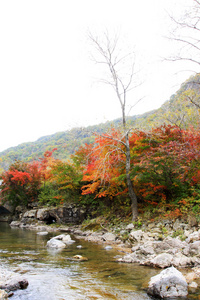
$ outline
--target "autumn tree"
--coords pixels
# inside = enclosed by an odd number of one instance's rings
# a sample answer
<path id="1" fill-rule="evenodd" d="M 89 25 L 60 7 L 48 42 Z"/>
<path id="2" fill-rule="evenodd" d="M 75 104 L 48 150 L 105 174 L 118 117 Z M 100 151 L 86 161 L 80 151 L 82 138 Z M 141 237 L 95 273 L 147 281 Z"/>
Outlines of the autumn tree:
<path id="1" fill-rule="evenodd" d="M 101 136 L 100 135 L 96 135 L 92 150 L 89 155 L 87 165 L 83 174 L 83 182 L 85 182 L 82 188 L 82 194 L 85 195 L 93 193 L 96 196 L 94 197 L 111 199 L 127 192 L 127 188 L 124 184 L 124 180 L 119 180 L 119 177 L 124 178 L 125 170 L 125 157 L 124 153 L 125 145 L 119 145 L 118 141 L 120 137 L 121 133 L 119 130 L 113 128 L 111 133 L 109 135 L 108 133 Z"/>
<path id="2" fill-rule="evenodd" d="M 155 204 L 162 204 L 163 206 L 167 203 L 177 202 L 181 199 L 185 197 L 191 196 L 193 189 L 199 190 L 200 176 L 199 168 L 200 166 L 200 132 L 194 129 L 186 130 L 181 129 L 177 126 L 165 125 L 154 129 L 146 135 L 146 142 L 144 139 L 143 149 L 145 149 L 139 159 L 135 164 L 137 171 L 134 178 L 135 184 L 138 190 L 138 194 L 145 200 Z M 144 147 L 148 145 L 150 146 L 148 148 Z"/>
<path id="3" fill-rule="evenodd" d="M 120 138 L 114 138 L 110 135 L 103 135 L 108 139 L 113 140 L 114 144 L 112 151 L 115 149 L 116 151 L 120 150 L 125 157 L 126 175 L 126 180 L 129 194 L 132 204 L 132 214 L 133 220 L 136 220 L 138 216 L 137 198 L 133 186 L 130 175 L 131 167 L 130 149 L 129 136 L 130 131 L 127 124 L 127 100 L 128 94 L 132 89 L 136 88 L 138 84 L 136 82 L 137 76 L 135 68 L 135 55 L 132 51 L 125 54 L 125 55 L 121 53 L 118 45 L 119 39 L 115 36 L 114 38 L 110 38 L 108 34 L 104 34 L 102 41 L 99 37 L 96 37 L 90 34 L 90 39 L 96 51 L 95 60 L 96 63 L 104 65 L 107 71 L 108 79 L 104 78 L 102 81 L 105 83 L 110 85 L 114 90 L 116 98 L 120 104 L 122 120 L 122 132 Z M 116 140 L 120 147 L 116 147 Z M 139 101 L 135 101 L 133 107 L 137 102 Z M 120 146 L 124 146 L 124 148 Z"/>
<path id="4" fill-rule="evenodd" d="M 8 201 L 15 207 L 18 205 L 28 206 L 31 202 L 36 201 L 38 196 L 40 187 L 41 187 L 42 175 L 39 169 L 39 162 L 26 163 L 21 161 L 16 161 L 10 166 L 8 171 L 4 171 L 1 176 L 2 181 L 0 197 L 3 203 Z"/>

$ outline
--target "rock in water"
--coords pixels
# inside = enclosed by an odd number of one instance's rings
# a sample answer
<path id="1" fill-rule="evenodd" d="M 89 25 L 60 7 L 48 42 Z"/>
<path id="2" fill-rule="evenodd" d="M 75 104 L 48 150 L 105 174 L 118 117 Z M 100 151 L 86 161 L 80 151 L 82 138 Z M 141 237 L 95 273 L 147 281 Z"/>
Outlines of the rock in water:
<path id="1" fill-rule="evenodd" d="M 89 259 L 80 255 L 76 255 L 72 257 L 72 260 L 81 261 L 86 261 Z"/>
<path id="2" fill-rule="evenodd" d="M 60 249 L 65 248 L 66 246 L 66 244 L 61 241 L 54 238 L 53 238 L 47 242 L 47 247 L 51 248 Z"/>
<path id="3" fill-rule="evenodd" d="M 65 248 L 67 244 L 69 244 L 75 242 L 71 239 L 70 235 L 60 234 L 62 235 L 59 235 L 50 239 L 47 243 L 47 247 L 61 249 L 61 248 Z"/>
<path id="4" fill-rule="evenodd" d="M 159 274 L 151 278 L 148 289 L 147 293 L 152 296 L 163 298 L 182 297 L 186 297 L 188 293 L 188 286 L 185 277 L 176 268 L 172 267 L 171 267 L 164 270 Z"/>
<path id="5" fill-rule="evenodd" d="M 28 281 L 25 279 L 12 279 L 14 280 L 10 280 L 10 281 L 5 283 L 5 285 L 0 285 L 0 289 L 5 290 L 8 292 L 13 291 L 20 289 L 26 289 L 28 285 Z"/>
<path id="6" fill-rule="evenodd" d="M 4 290 L 0 290 L 0 300 L 7 300 L 8 299 L 8 295 Z"/>

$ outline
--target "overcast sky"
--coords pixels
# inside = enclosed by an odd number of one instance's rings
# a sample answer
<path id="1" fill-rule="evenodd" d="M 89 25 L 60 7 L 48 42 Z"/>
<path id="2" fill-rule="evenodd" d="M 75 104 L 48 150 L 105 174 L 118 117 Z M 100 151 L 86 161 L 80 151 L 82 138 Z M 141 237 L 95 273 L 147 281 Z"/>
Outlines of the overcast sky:
<path id="1" fill-rule="evenodd" d="M 141 103 L 135 107 L 131 114 L 139 114 L 157 108 L 175 92 L 183 81 L 190 76 L 191 72 L 178 72 L 183 67 L 175 63 L 165 62 L 161 58 L 170 54 L 174 50 L 171 42 L 162 37 L 168 35 L 171 24 L 166 12 L 180 14 L 192 0 L 142 0 L 100 0 L 76 0 L 72 1 L 62 0 L 55 1 L 49 0 L 11 0 L 0 1 L 0 109 L 1 113 L 0 122 L 1 135 L 0 151 L 12 146 L 25 142 L 33 141 L 42 136 L 65 130 L 74 127 L 96 124 L 120 117 L 120 107 L 111 88 L 98 82 L 98 68 L 90 58 L 93 49 L 88 38 L 88 31 L 94 32 L 100 35 L 106 29 L 110 32 L 119 32 L 125 41 L 124 46 L 125 53 L 130 45 L 134 47 L 136 52 L 141 71 L 141 79 L 144 83 L 140 91 L 142 97 L 144 97 Z"/>

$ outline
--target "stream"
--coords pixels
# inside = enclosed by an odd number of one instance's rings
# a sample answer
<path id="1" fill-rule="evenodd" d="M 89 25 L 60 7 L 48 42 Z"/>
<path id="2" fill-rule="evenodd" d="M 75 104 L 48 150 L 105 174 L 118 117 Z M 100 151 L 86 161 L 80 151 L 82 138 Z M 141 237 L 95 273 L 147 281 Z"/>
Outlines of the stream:
<path id="1" fill-rule="evenodd" d="M 46 248 L 46 243 L 52 237 L 60 233 L 50 233 L 46 236 L 40 236 L 34 231 L 16 228 L 10 228 L 9 224 L 4 223 L 0 223 L 0 268 L 7 269 L 18 273 L 24 278 L 28 280 L 29 284 L 27 289 L 15 291 L 11 299 L 14 300 L 18 299 L 27 300 L 63 300 L 106 299 L 115 299 L 120 300 L 125 299 L 144 300 L 148 300 L 152 299 L 146 293 L 145 289 L 151 277 L 159 273 L 161 271 L 152 268 L 120 263 L 115 262 L 114 256 L 121 254 L 113 249 L 109 250 L 105 250 L 105 245 L 99 245 L 81 240 L 77 240 L 72 237 L 76 242 L 69 245 L 61 251 L 53 251 Z M 69 259 L 78 254 L 87 257 L 88 261 L 77 262 Z M 199 299 L 197 295 L 192 295 L 186 299 Z M 81 245 L 83 248 L 76 247 Z"/>

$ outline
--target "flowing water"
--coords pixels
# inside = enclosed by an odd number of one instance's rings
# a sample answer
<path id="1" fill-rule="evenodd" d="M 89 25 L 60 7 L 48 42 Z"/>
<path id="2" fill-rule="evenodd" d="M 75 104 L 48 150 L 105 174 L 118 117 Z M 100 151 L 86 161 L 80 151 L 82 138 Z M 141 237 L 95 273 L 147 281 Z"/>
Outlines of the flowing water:
<path id="1" fill-rule="evenodd" d="M 89 299 L 93 300 L 98 299 L 115 299 L 120 300 L 124 299 L 141 300 L 148 300 L 152 299 L 146 293 L 145 289 L 150 278 L 161 271 L 152 268 L 137 266 L 130 264 L 123 264 L 115 262 L 114 257 L 120 254 L 114 250 L 105 250 L 103 245 L 99 245 L 84 241 L 75 239 L 75 243 L 68 245 L 63 251 L 52 251 L 46 248 L 46 244 L 53 234 L 49 234 L 46 236 L 40 236 L 34 231 L 24 229 L 10 228 L 9 224 L 0 223 L 0 267 L 16 272 L 28 280 L 29 284 L 28 289 L 15 291 L 11 299 L 34 300 L 80 300 Z M 78 262 L 70 259 L 77 254 L 88 257 L 88 261 Z M 197 294 L 189 297 L 186 299 L 199 299 Z M 80 244 L 82 248 L 77 248 Z"/>

